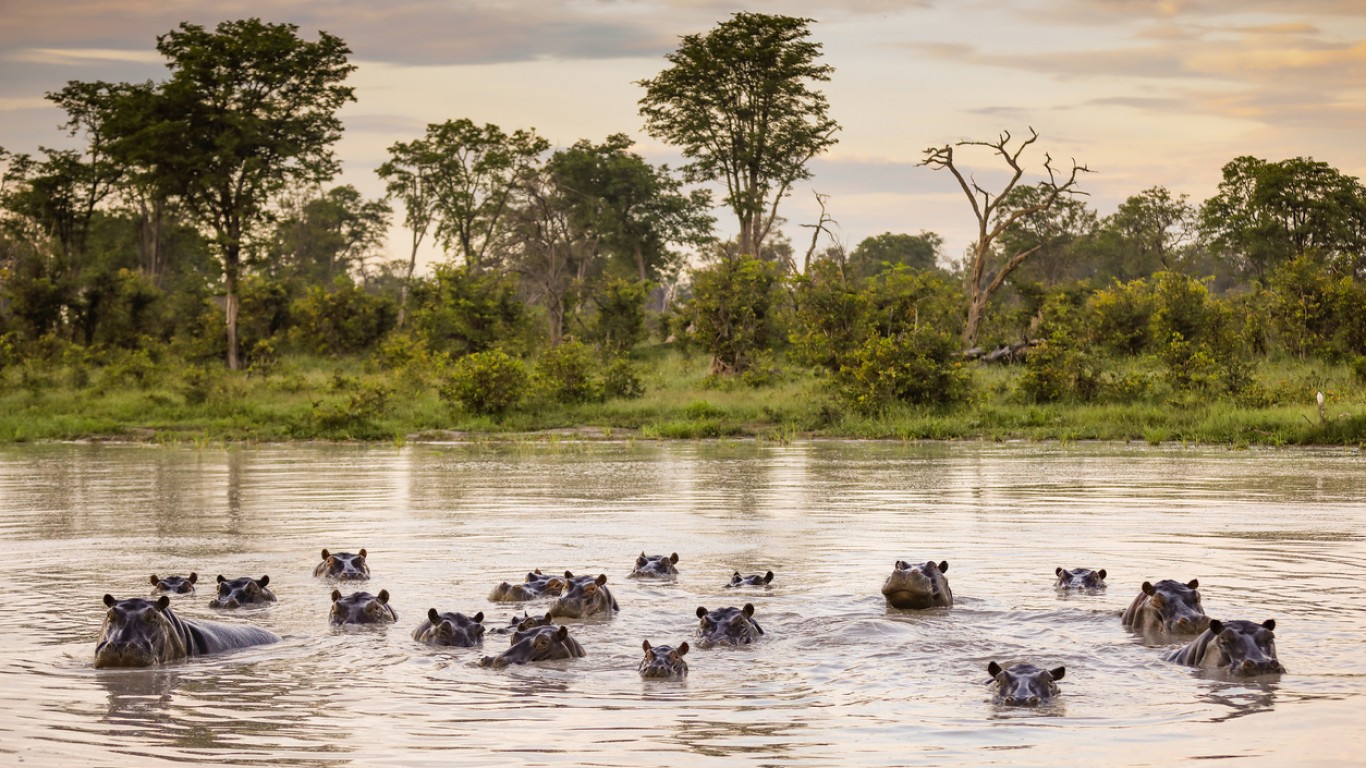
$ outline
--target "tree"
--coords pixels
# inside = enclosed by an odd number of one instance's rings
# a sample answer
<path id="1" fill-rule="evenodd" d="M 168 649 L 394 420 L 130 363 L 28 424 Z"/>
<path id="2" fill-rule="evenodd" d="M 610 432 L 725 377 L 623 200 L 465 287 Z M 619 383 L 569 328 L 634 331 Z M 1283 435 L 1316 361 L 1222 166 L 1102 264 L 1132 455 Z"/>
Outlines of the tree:
<path id="1" fill-rule="evenodd" d="M 828 81 L 833 67 L 817 63 L 822 45 L 808 40 L 810 19 L 740 12 L 705 35 L 686 35 L 677 50 L 665 56 L 672 65 L 653 79 L 639 82 L 647 91 L 639 103 L 648 134 L 680 147 L 690 162 L 683 170 L 688 181 L 723 181 L 727 187 L 724 202 L 738 218 L 741 252 L 757 256 L 776 219 L 778 206 L 794 182 L 811 177 L 806 162 L 835 144 L 839 125 L 827 115 L 826 97 L 809 83 Z"/>
<path id="2" fill-rule="evenodd" d="M 1090 169 L 1073 161 L 1071 170 L 1065 178 L 1053 167 L 1051 155 L 1045 154 L 1044 167 L 1049 179 L 1039 184 L 1042 194 L 1031 204 L 1003 210 L 1002 205 L 1016 187 L 1024 172 L 1019 160 L 1022 153 L 1039 138 L 1031 127 L 1029 136 L 1012 149 L 1010 132 L 1002 132 L 996 141 L 965 141 L 926 149 L 921 164 L 937 170 L 949 169 L 968 199 L 978 224 L 978 239 L 970 250 L 966 267 L 967 310 L 962 336 L 963 346 L 971 346 L 975 341 L 989 301 L 1011 273 L 1043 247 L 1042 243 L 1028 245 L 1017 251 L 1007 251 L 993 261 L 996 243 L 1003 233 L 1022 219 L 1048 210 L 1064 195 L 1084 194 L 1075 188 L 1079 174 Z M 999 193 L 992 193 L 964 176 L 955 163 L 954 148 L 964 146 L 982 146 L 990 149 L 1004 160 L 1011 170 L 1011 176 Z M 992 272 L 988 275 L 989 262 Z"/>
<path id="3" fill-rule="evenodd" d="M 1090 236 L 1097 226 L 1097 216 L 1085 203 L 1074 198 L 1060 198 L 1048 206 L 1041 205 L 1052 192 L 1046 185 L 1017 187 L 1001 201 L 997 216 L 1008 216 L 1018 210 L 1026 212 L 1000 234 L 999 246 L 1004 252 L 1015 253 L 1035 249 L 1028 261 L 1021 264 L 1013 278 L 1015 283 L 1031 279 L 1047 287 L 1055 286 L 1069 279 L 1083 279 L 1094 271 L 1094 264 L 1087 263 L 1078 257 L 1075 246 Z"/>
<path id="4" fill-rule="evenodd" d="M 923 231 L 917 235 L 886 233 L 866 238 L 859 243 L 849 257 L 850 279 L 870 277 L 897 266 L 903 266 L 913 269 L 924 270 L 935 269 L 938 255 L 943 243 L 943 238 L 933 232 Z"/>
<path id="5" fill-rule="evenodd" d="M 337 277 L 349 277 L 352 272 L 363 271 L 365 259 L 383 245 L 391 211 L 385 201 L 365 200 L 353 186 L 343 185 L 319 195 L 314 192 L 277 223 L 267 257 L 268 265 L 276 272 L 294 275 L 313 285 L 331 285 Z"/>
<path id="6" fill-rule="evenodd" d="M 753 366 L 759 353 L 781 338 L 777 317 L 780 277 L 777 264 L 746 255 L 721 259 L 713 266 L 693 272 L 693 298 L 688 308 L 692 324 L 692 333 L 700 347 L 711 354 L 710 373 L 716 375 L 741 374 Z"/>
<path id="7" fill-rule="evenodd" d="M 240 368 L 237 333 L 243 244 L 269 219 L 269 203 L 290 185 L 324 183 L 340 170 L 330 147 L 341 137 L 342 125 L 336 111 L 353 98 L 353 89 L 341 84 L 355 67 L 347 62 L 348 49 L 341 39 L 322 31 L 316 43 L 300 39 L 293 24 L 269 24 L 255 19 L 221 22 L 213 32 L 187 22 L 157 39 L 157 49 L 166 59 L 172 77 L 161 86 L 154 108 L 156 119 L 132 128 L 127 147 L 156 175 L 159 186 L 180 198 L 193 220 L 211 233 L 220 258 L 224 285 L 228 368 Z"/>
<path id="8" fill-rule="evenodd" d="M 386 183 L 387 200 L 400 200 L 404 208 L 404 223 L 411 233 L 411 248 L 401 283 L 397 323 L 401 328 L 406 322 L 409 295 L 418 252 L 437 216 L 439 200 L 433 176 L 436 166 L 436 158 L 432 156 L 429 144 L 423 138 L 408 142 L 397 142 L 388 148 L 390 158 L 375 171 Z"/>
<path id="9" fill-rule="evenodd" d="M 1126 280 L 1147 276 L 1157 271 L 1174 269 L 1180 248 L 1193 232 L 1194 212 L 1186 194 L 1174 196 L 1165 187 L 1155 186 L 1130 197 L 1120 204 L 1116 212 L 1101 221 L 1097 236 L 1112 243 L 1111 259 L 1106 276 Z"/>

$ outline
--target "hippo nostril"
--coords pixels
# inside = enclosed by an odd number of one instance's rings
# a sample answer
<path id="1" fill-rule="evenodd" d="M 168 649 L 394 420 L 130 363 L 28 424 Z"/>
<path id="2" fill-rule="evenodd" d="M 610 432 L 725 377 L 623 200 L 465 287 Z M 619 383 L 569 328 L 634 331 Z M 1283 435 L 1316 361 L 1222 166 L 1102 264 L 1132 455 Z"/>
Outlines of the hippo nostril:
<path id="1" fill-rule="evenodd" d="M 1028 699 L 1028 703 L 1032 705 L 1034 704 L 1038 704 L 1040 700 L 1037 695 L 1031 695 Z"/>

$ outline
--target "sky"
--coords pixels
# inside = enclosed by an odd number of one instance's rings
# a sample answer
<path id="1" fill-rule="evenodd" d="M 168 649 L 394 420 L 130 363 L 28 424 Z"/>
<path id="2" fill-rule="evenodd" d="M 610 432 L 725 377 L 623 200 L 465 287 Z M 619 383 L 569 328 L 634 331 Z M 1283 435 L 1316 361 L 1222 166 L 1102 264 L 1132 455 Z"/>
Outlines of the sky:
<path id="1" fill-rule="evenodd" d="M 949 174 L 918 165 L 929 147 L 1037 132 L 1040 138 L 1021 158 L 1028 184 L 1039 180 L 1045 151 L 1066 171 L 1073 160 L 1092 169 L 1079 184 L 1100 216 L 1143 189 L 1161 185 L 1197 204 L 1216 193 L 1222 165 L 1243 154 L 1270 160 L 1309 156 L 1359 178 L 1366 175 L 1366 0 L 884 0 L 755 2 L 744 5 L 708 0 L 512 0 L 501 2 L 442 0 L 0 0 L 0 145 L 14 152 L 66 145 L 59 112 L 43 96 L 72 80 L 143 81 L 167 76 L 154 40 L 184 21 L 208 26 L 244 17 L 296 24 L 308 40 L 324 29 L 351 47 L 356 101 L 342 110 L 346 131 L 336 150 L 345 167 L 342 179 L 372 198 L 384 193 L 374 173 L 392 143 L 419 137 L 428 123 L 463 118 L 512 130 L 531 127 L 559 148 L 621 132 L 637 140 L 635 150 L 652 162 L 683 163 L 675 150 L 645 134 L 637 103 L 644 91 L 637 82 L 660 73 L 682 35 L 703 33 L 739 10 L 807 17 L 833 79 L 820 85 L 841 128 L 838 145 L 811 163 L 812 178 L 798 183 L 779 209 L 798 254 L 805 252 L 823 195 L 839 241 L 848 248 L 879 233 L 934 231 L 946 239 L 944 258 L 957 259 L 974 237 L 975 222 L 965 196 Z M 1000 159 L 965 149 L 955 154 L 962 168 L 990 187 L 1002 180 Z M 396 257 L 406 256 L 407 240 L 398 214 L 388 250 Z M 733 237 L 738 229 L 728 212 L 718 211 L 718 236 Z"/>

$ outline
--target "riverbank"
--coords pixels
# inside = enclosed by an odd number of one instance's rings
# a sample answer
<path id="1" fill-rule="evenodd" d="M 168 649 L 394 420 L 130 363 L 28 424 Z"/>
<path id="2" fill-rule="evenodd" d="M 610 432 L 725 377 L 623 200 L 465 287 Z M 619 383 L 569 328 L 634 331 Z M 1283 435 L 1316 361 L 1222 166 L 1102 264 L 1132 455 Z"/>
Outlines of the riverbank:
<path id="1" fill-rule="evenodd" d="M 974 397 L 966 404 L 944 408 L 902 406 L 872 416 L 852 412 L 830 395 L 826 381 L 805 371 L 778 369 L 762 387 L 708 378 L 706 357 L 659 349 L 641 356 L 637 363 L 645 396 L 574 405 L 558 403 L 542 392 L 499 417 L 468 414 L 438 396 L 439 372 L 413 368 L 381 369 L 363 359 L 283 358 L 268 370 L 237 373 L 167 363 L 80 368 L 24 364 L 5 370 L 0 398 L 0 443 L 94 439 L 179 443 L 314 440 L 384 441 L 733 438 L 784 441 L 807 438 L 985 440 L 1099 440 L 1244 445 L 1366 445 L 1366 387 L 1349 367 L 1284 361 L 1259 363 L 1252 389 L 1236 400 L 1164 389 L 1159 370 L 1129 369 L 1127 377 L 1148 383 L 1140 394 L 1123 401 L 1036 404 L 1022 401 L 1015 389 L 1021 367 L 975 367 Z M 1321 390 L 1327 399 L 1321 415 L 1314 397 Z"/>

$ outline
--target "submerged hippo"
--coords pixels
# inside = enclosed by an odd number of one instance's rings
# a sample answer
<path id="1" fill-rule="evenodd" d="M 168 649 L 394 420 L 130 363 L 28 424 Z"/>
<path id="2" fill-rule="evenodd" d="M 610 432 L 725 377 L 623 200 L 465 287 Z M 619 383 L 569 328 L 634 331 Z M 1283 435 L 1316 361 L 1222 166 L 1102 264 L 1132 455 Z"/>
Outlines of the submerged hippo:
<path id="1" fill-rule="evenodd" d="M 642 551 L 635 563 L 633 571 L 629 574 L 628 578 L 660 579 L 675 578 L 679 572 L 675 566 L 679 559 L 679 554 L 648 556 Z"/>
<path id="2" fill-rule="evenodd" d="M 737 570 L 731 578 L 730 582 L 723 587 L 728 588 L 733 588 L 750 586 L 757 587 L 763 587 L 768 585 L 774 579 L 774 572 L 768 571 L 762 575 L 756 575 L 742 576 Z"/>
<path id="3" fill-rule="evenodd" d="M 387 623 L 397 621 L 396 612 L 388 604 L 390 596 L 387 590 L 381 590 L 376 596 L 366 592 L 355 592 L 344 597 L 340 591 L 334 589 L 331 596 L 330 624 L 335 625 Z"/>
<path id="4" fill-rule="evenodd" d="M 508 623 L 490 630 L 494 634 L 511 634 L 537 626 L 546 626 L 553 623 L 553 617 L 548 612 L 541 616 L 531 616 L 525 612 L 521 617 L 513 615 Z"/>
<path id="5" fill-rule="evenodd" d="M 532 600 L 544 597 L 557 597 L 563 593 L 566 582 L 562 577 L 546 575 L 538 569 L 532 572 L 527 573 L 525 582 L 521 584 L 514 584 L 503 582 L 494 588 L 488 596 L 489 600 L 495 602 L 519 602 Z"/>
<path id="6" fill-rule="evenodd" d="M 1003 668 L 993 660 L 988 666 L 988 672 L 992 677 L 988 684 L 994 686 L 994 700 L 998 703 L 1012 706 L 1045 704 L 1049 702 L 1059 691 L 1056 681 L 1063 679 L 1066 667 L 1060 667 L 1050 670 L 1045 670 L 1028 663 L 1015 664 L 1008 668 Z"/>
<path id="7" fill-rule="evenodd" d="M 270 603 L 276 602 L 277 598 L 268 587 L 270 578 L 267 574 L 258 579 L 243 577 L 229 580 L 220 574 L 217 578 L 217 595 L 209 602 L 210 608 L 235 609 L 246 605 Z"/>
<path id="8" fill-rule="evenodd" d="M 884 582 L 881 591 L 890 606 L 901 609 L 920 609 L 938 607 L 952 607 L 953 595 L 945 576 L 948 566 L 947 560 L 937 564 L 932 561 L 921 564 L 911 564 L 904 561 L 897 561 L 893 571 Z"/>
<path id="9" fill-rule="evenodd" d="M 1104 580 L 1107 575 L 1106 569 L 1094 570 L 1082 568 L 1069 570 L 1059 567 L 1055 569 L 1056 578 L 1055 587 L 1060 590 L 1098 590 L 1106 588 Z"/>
<path id="10" fill-rule="evenodd" d="M 752 604 L 747 603 L 742 608 L 728 607 L 709 611 L 704 607 L 699 607 L 696 612 L 699 619 L 698 633 L 698 646 L 705 649 L 719 645 L 746 645 L 757 641 L 764 633 L 760 626 L 752 617 L 755 610 Z"/>
<path id="11" fill-rule="evenodd" d="M 479 612 L 471 617 L 456 612 L 438 613 L 435 608 L 430 608 L 426 619 L 412 633 L 413 639 L 426 644 L 436 646 L 471 647 L 482 644 L 485 629 L 482 624 L 484 617 L 483 612 Z"/>
<path id="12" fill-rule="evenodd" d="M 510 647 L 497 657 L 484 657 L 480 662 L 481 667 L 503 668 L 512 664 L 523 664 L 531 662 L 583 657 L 587 654 L 577 640 L 571 637 L 566 626 L 538 626 L 519 631 L 513 635 Z"/>
<path id="13" fill-rule="evenodd" d="M 106 593 L 102 599 L 108 610 L 98 638 L 94 664 L 95 668 L 132 667 L 145 667 L 189 657 L 278 642 L 280 637 L 264 629 L 181 619 L 170 610 L 170 597 L 165 595 L 157 599 L 133 598 L 119 600 Z"/>
<path id="14" fill-rule="evenodd" d="M 614 598 L 605 585 L 607 581 L 606 575 L 575 577 L 567 570 L 565 576 L 567 584 L 564 594 L 550 607 L 549 612 L 552 617 L 580 619 L 598 615 L 612 616 L 619 608 Z"/>
<path id="15" fill-rule="evenodd" d="M 1197 590 L 1199 583 L 1196 579 L 1185 584 L 1172 580 L 1162 580 L 1155 584 L 1143 582 L 1140 593 L 1122 614 L 1122 624 L 1138 633 L 1198 634 L 1208 627 L 1209 619 L 1203 611 L 1200 596 Z"/>
<path id="16" fill-rule="evenodd" d="M 1277 657 L 1274 640 L 1275 619 L 1258 624 L 1250 621 L 1236 620 L 1225 622 L 1210 620 L 1207 629 L 1188 645 L 1171 653 L 1166 660 L 1190 666 L 1219 669 L 1236 675 L 1253 675 L 1285 672 Z"/>
<path id="17" fill-rule="evenodd" d="M 644 656 L 637 669 L 642 678 L 657 679 L 676 679 L 687 677 L 688 665 L 683 658 L 691 648 L 686 641 L 675 648 L 667 645 L 653 646 L 646 639 L 642 645 Z"/>
<path id="18" fill-rule="evenodd" d="M 155 574 L 151 574 L 150 582 L 153 587 L 152 594 L 157 595 L 165 594 L 172 595 L 194 594 L 198 576 L 196 572 L 191 572 L 187 577 L 173 576 L 159 577 Z"/>
<path id="19" fill-rule="evenodd" d="M 366 549 L 362 548 L 356 553 L 337 552 L 333 553 L 324 547 L 321 552 L 322 561 L 315 567 L 314 576 L 343 580 L 364 580 L 370 578 L 370 570 L 366 561 L 367 553 Z"/>

